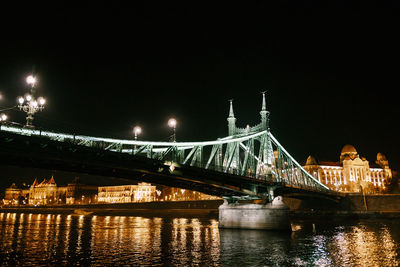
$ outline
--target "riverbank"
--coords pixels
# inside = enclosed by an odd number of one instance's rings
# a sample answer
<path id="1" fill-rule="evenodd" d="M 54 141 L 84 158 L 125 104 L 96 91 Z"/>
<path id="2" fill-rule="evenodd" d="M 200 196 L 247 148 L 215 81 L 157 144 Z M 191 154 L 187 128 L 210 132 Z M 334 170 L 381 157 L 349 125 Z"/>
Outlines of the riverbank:
<path id="1" fill-rule="evenodd" d="M 35 207 L 31 206 L 6 206 L 0 207 L 0 212 L 9 213 L 28 213 L 67 214 L 89 214 L 94 215 L 137 216 L 152 217 L 157 215 L 164 216 L 183 216 L 187 217 L 200 216 L 218 216 L 218 207 L 223 204 L 223 200 L 203 200 L 201 201 L 176 201 L 136 203 L 102 204 L 76 205 L 57 205 L 39 206 Z M 284 199 L 285 203 L 290 207 L 290 217 L 294 219 L 316 219 L 331 220 L 381 218 L 396 219 L 400 220 L 400 195 L 377 195 L 364 197 L 358 194 L 349 194 L 348 196 L 337 203 L 317 201 L 313 200 L 308 201 L 288 198 Z"/>
<path id="2" fill-rule="evenodd" d="M 203 201 L 182 201 L 160 202 L 134 203 L 104 204 L 74 205 L 64 205 L 32 206 L 6 206 L 0 207 L 0 212 L 17 213 L 26 213 L 67 214 L 83 214 L 79 211 L 89 212 L 91 215 L 95 215 L 138 216 L 154 216 L 155 213 L 164 216 L 172 215 L 170 216 L 182 215 L 191 216 L 218 215 L 218 207 L 224 202 L 221 200 L 205 200 Z"/>
<path id="3" fill-rule="evenodd" d="M 337 221 L 351 219 L 393 219 L 400 220 L 400 211 L 322 211 L 290 211 L 290 218 L 298 220 L 328 220 Z"/>

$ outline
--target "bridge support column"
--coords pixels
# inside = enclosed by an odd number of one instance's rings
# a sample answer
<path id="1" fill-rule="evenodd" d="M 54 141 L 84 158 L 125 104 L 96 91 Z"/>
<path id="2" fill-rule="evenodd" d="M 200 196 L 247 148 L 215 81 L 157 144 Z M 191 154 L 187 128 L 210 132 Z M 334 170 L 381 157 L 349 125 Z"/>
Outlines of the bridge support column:
<path id="1" fill-rule="evenodd" d="M 248 204 L 232 203 L 230 204 L 225 200 L 223 205 L 219 206 L 219 227 L 222 228 L 256 229 L 291 231 L 291 228 L 289 214 L 289 207 L 284 204 L 281 196 L 277 196 L 271 203 L 265 204 Z"/>

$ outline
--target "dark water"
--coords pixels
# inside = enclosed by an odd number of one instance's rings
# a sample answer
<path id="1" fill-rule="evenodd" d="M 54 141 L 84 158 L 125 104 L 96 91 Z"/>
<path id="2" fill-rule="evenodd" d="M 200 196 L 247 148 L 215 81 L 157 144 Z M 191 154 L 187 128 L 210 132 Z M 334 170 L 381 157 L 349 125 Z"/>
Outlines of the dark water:
<path id="1" fill-rule="evenodd" d="M 297 232 L 285 233 L 251 230 L 219 230 L 216 218 L 186 218 L 156 217 L 150 218 L 123 216 L 86 216 L 0 213 L 0 265 L 36 265 L 69 266 L 73 265 L 110 266 L 114 265 L 137 266 L 344 266 L 400 266 L 400 227 L 398 221 L 390 220 L 385 221 L 371 220 L 346 223 L 331 223 L 323 222 L 315 223 L 315 231 L 310 222 L 296 224 Z"/>

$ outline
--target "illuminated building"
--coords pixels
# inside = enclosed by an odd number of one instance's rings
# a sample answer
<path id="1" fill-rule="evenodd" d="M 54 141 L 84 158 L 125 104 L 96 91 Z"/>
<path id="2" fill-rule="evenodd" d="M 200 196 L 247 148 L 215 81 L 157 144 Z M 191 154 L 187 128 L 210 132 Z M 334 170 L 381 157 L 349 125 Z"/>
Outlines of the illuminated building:
<path id="1" fill-rule="evenodd" d="M 187 201 L 208 200 L 217 200 L 221 199 L 221 198 L 214 196 L 209 195 L 199 192 L 185 189 L 170 187 L 165 187 L 159 192 L 158 201 Z"/>
<path id="2" fill-rule="evenodd" d="M 80 183 L 80 181 L 78 177 L 76 177 L 73 181 L 73 182 L 68 184 L 66 194 L 66 204 L 90 204 L 97 203 L 97 198 L 98 186 L 87 185 Z"/>
<path id="3" fill-rule="evenodd" d="M 88 204 L 97 203 L 97 195 L 98 187 L 89 185 L 82 184 L 79 182 L 79 178 L 75 178 L 73 182 L 63 187 L 58 187 L 53 177 L 49 180 L 44 179 L 40 184 L 36 178 L 28 189 L 20 189 L 14 184 L 5 190 L 5 197 L 3 200 L 3 205 L 17 205 L 21 204 L 36 205 L 74 204 Z"/>
<path id="4" fill-rule="evenodd" d="M 41 183 L 38 183 L 37 179 L 35 179 L 29 190 L 29 205 L 41 205 L 56 204 L 62 202 L 62 199 L 65 199 L 66 192 L 68 187 L 58 187 L 53 177 L 49 180 L 44 179 Z"/>
<path id="5" fill-rule="evenodd" d="M 6 188 L 5 192 L 5 196 L 3 200 L 3 204 L 6 205 L 17 205 L 21 204 L 23 198 L 22 195 L 22 189 L 18 188 L 14 182 L 9 188 Z"/>
<path id="6" fill-rule="evenodd" d="M 321 161 L 318 163 L 314 157 L 310 156 L 307 159 L 304 169 L 307 171 L 322 183 L 329 187 L 331 189 L 344 192 L 361 192 L 362 190 L 366 193 L 376 193 L 384 191 L 388 183 L 392 178 L 392 173 L 388 161 L 384 155 L 380 153 L 377 154 L 376 164 L 370 164 L 364 157 L 360 157 L 355 148 L 351 145 L 345 145 L 342 149 L 339 162 L 325 162 Z"/>
<path id="7" fill-rule="evenodd" d="M 210 200 L 221 199 L 218 197 L 212 196 L 202 193 L 190 190 L 165 186 L 161 186 L 160 190 L 150 184 L 144 183 L 140 183 L 136 185 L 108 186 L 98 188 L 98 203 L 123 203 L 140 202 L 163 201 L 187 201 L 206 200 Z"/>
<path id="8" fill-rule="evenodd" d="M 98 203 L 120 203 L 141 202 L 148 202 L 156 200 L 156 187 L 150 184 L 146 183 L 140 183 L 137 185 L 132 185 L 110 186 L 98 187 Z"/>

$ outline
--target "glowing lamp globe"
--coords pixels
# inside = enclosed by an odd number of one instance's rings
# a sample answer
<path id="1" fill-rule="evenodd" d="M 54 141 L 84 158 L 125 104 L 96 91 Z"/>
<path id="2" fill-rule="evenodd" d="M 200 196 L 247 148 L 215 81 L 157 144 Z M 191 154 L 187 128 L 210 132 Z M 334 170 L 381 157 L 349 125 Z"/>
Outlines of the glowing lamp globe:
<path id="1" fill-rule="evenodd" d="M 27 94 L 26 93 L 25 98 L 27 101 L 31 101 L 32 97 L 31 95 Z"/>
<path id="2" fill-rule="evenodd" d="M 169 119 L 168 124 L 168 126 L 172 128 L 176 128 L 177 122 L 174 118 L 170 118 L 172 119 Z"/>
<path id="3" fill-rule="evenodd" d="M 29 84 L 33 86 L 36 82 L 36 78 L 34 76 L 30 75 L 26 78 L 27 85 L 28 84 Z"/>
<path id="4" fill-rule="evenodd" d="M 142 132 L 142 130 L 140 126 L 136 126 L 135 128 L 134 126 L 134 132 L 137 136 L 138 135 Z"/>
<path id="5" fill-rule="evenodd" d="M 45 104 L 46 100 L 42 97 L 41 97 L 37 100 L 39 101 L 39 105 L 43 106 Z"/>

